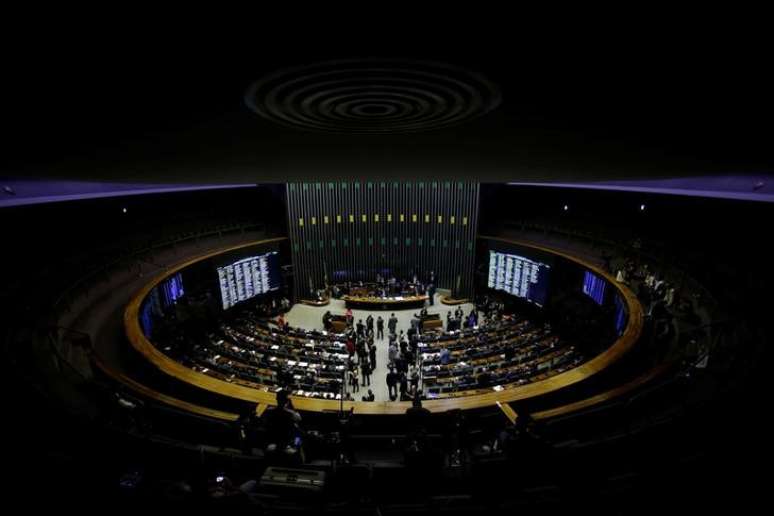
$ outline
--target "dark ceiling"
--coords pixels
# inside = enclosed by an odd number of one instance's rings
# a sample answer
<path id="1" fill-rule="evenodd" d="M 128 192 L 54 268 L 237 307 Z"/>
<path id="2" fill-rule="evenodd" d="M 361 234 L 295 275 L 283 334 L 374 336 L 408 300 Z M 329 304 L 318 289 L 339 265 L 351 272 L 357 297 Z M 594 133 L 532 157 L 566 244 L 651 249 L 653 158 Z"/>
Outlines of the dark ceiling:
<path id="1" fill-rule="evenodd" d="M 588 46 L 572 40 L 553 46 L 539 38 L 528 43 L 448 35 L 420 45 L 394 36 L 369 38 L 366 31 L 355 39 L 339 38 L 335 43 L 314 36 L 291 45 L 288 38 L 256 40 L 249 51 L 208 52 L 200 45 L 159 48 L 130 41 L 118 46 L 88 40 L 73 44 L 60 39 L 17 55 L 3 84 L 5 137 L 1 177 L 196 183 L 249 183 L 311 178 L 378 177 L 463 177 L 485 181 L 528 181 L 645 178 L 772 171 L 774 156 L 770 151 L 774 102 L 763 50 L 750 41 L 736 44 L 701 40 L 677 47 L 656 37 L 632 47 L 610 38 Z M 273 124 L 245 108 L 243 96 L 251 82 L 278 68 L 351 57 L 400 57 L 439 61 L 478 71 L 500 86 L 503 99 L 499 109 L 463 125 L 415 134 L 362 135 L 309 133 Z"/>

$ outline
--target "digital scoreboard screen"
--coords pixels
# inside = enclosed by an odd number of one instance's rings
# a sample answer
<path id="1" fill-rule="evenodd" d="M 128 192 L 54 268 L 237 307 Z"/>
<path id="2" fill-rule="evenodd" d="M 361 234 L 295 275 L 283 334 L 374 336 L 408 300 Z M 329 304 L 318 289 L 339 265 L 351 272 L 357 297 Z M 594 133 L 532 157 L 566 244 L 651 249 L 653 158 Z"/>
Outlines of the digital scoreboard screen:
<path id="1" fill-rule="evenodd" d="M 153 329 L 154 319 L 163 316 L 166 311 L 182 297 L 185 295 L 182 278 L 182 274 L 178 273 L 164 280 L 151 290 L 141 306 L 139 317 L 141 326 L 145 335 L 150 336 Z"/>
<path id="2" fill-rule="evenodd" d="M 604 301 L 604 297 L 606 288 L 606 283 L 604 279 L 589 271 L 585 271 L 583 285 L 583 293 L 587 295 L 594 300 L 597 304 L 602 305 Z"/>
<path id="3" fill-rule="evenodd" d="M 225 266 L 216 268 L 221 292 L 223 310 L 227 309 L 243 301 L 277 290 L 281 287 L 281 278 L 278 251 L 244 258 Z"/>
<path id="4" fill-rule="evenodd" d="M 550 265 L 517 255 L 494 251 L 490 251 L 488 282 L 488 287 L 506 292 L 510 294 L 527 300 L 541 307 L 546 303 Z"/>
<path id="5" fill-rule="evenodd" d="M 627 323 L 627 312 L 626 305 L 620 294 L 617 292 L 614 298 L 615 308 L 615 324 L 618 335 L 624 334 L 623 333 Z"/>

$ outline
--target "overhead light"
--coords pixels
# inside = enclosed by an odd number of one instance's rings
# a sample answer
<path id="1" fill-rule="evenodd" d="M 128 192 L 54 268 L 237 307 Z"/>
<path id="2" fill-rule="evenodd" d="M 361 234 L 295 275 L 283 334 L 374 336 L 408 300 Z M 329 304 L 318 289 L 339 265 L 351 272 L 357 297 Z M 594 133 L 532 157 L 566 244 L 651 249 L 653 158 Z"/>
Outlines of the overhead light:
<path id="1" fill-rule="evenodd" d="M 125 206 L 123 209 L 122 207 L 122 211 L 125 215 L 126 214 L 128 210 L 127 209 Z"/>
<path id="2" fill-rule="evenodd" d="M 640 211 L 644 211 L 645 209 L 645 204 L 641 204 L 640 207 Z"/>
<path id="3" fill-rule="evenodd" d="M 565 204 L 563 207 L 564 212 L 565 211 L 568 211 L 569 208 L 568 205 Z"/>

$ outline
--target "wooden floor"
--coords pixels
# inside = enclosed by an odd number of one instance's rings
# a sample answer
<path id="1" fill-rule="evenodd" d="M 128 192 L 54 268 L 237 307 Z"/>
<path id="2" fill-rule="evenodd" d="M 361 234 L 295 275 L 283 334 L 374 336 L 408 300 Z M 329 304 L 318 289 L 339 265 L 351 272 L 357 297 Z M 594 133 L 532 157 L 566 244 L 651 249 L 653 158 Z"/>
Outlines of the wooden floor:
<path id="1" fill-rule="evenodd" d="M 528 243 L 498 238 L 492 240 L 520 245 L 558 255 L 577 263 L 605 278 L 622 293 L 627 305 L 629 316 L 627 325 L 621 337 L 607 350 L 576 368 L 540 381 L 491 393 L 463 397 L 424 401 L 424 406 L 433 412 L 443 412 L 455 409 L 471 409 L 522 400 L 559 390 L 582 381 L 610 366 L 618 360 L 636 344 L 642 329 L 643 310 L 635 295 L 626 287 L 616 282 L 614 277 L 595 265 L 556 250 Z M 276 404 L 276 399 L 273 393 L 224 381 L 193 370 L 166 356 L 145 337 L 139 325 L 139 311 L 141 303 L 153 287 L 169 276 L 197 262 L 232 250 L 275 243 L 285 238 L 252 242 L 211 252 L 182 262 L 160 274 L 138 291 L 132 298 L 124 313 L 124 324 L 127 337 L 133 347 L 160 370 L 167 374 L 192 385 L 226 396 L 268 406 Z M 352 408 L 356 414 L 404 414 L 410 402 L 383 402 L 344 402 L 345 411 Z M 340 402 L 299 397 L 292 401 L 300 411 L 337 411 Z"/>

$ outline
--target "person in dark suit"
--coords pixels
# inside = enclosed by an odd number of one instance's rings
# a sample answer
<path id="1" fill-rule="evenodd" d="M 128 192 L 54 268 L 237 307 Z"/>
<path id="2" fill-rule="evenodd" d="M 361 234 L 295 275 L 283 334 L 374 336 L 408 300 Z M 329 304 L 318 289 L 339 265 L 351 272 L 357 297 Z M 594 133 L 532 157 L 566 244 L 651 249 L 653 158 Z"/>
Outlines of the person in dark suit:
<path id="1" fill-rule="evenodd" d="M 389 373 L 386 376 L 386 381 L 391 402 L 396 400 L 398 393 L 397 387 L 399 379 L 399 375 L 395 371 L 395 369 L 391 369 Z"/>
<path id="2" fill-rule="evenodd" d="M 277 448 L 282 449 L 289 445 L 297 446 L 297 438 L 301 438 L 300 422 L 301 424 L 301 415 L 294 408 L 286 390 L 281 390 L 277 392 L 277 406 L 266 413 L 265 416 L 269 444 L 274 444 Z"/>
<path id="3" fill-rule="evenodd" d="M 252 455 L 253 445 L 255 440 L 255 436 L 257 421 L 256 413 L 257 405 L 251 405 L 241 412 L 237 421 L 238 435 L 242 450 L 245 455 Z"/>
<path id="4" fill-rule="evenodd" d="M 372 369 L 371 364 L 370 366 L 369 360 L 364 358 L 361 362 L 360 367 L 361 368 L 362 384 L 364 386 L 370 386 L 370 380 Z"/>
<path id="5" fill-rule="evenodd" d="M 384 321 L 382 317 L 378 315 L 377 322 L 377 338 L 381 340 L 384 339 Z"/>
<path id="6" fill-rule="evenodd" d="M 324 328 L 326 331 L 330 331 L 332 327 L 331 318 L 332 320 L 332 315 L 330 311 L 327 311 L 324 315 L 322 320 Z"/>
<path id="7" fill-rule="evenodd" d="M 413 399 L 412 407 L 406 410 L 406 414 L 408 422 L 409 435 L 424 434 L 427 430 L 431 415 L 430 411 L 422 406 L 421 398 L 417 395 Z"/>
<path id="8" fill-rule="evenodd" d="M 374 369 L 376 368 L 376 346 L 372 341 L 369 346 L 369 363 L 373 370 Z"/>
<path id="9" fill-rule="evenodd" d="M 394 334 L 396 331 L 398 320 L 394 313 L 392 313 L 390 318 L 388 322 L 388 327 L 390 334 Z"/>
<path id="10" fill-rule="evenodd" d="M 372 315 L 369 314 L 366 320 L 366 324 L 367 330 L 373 331 L 374 327 L 374 320 L 372 316 Z"/>

